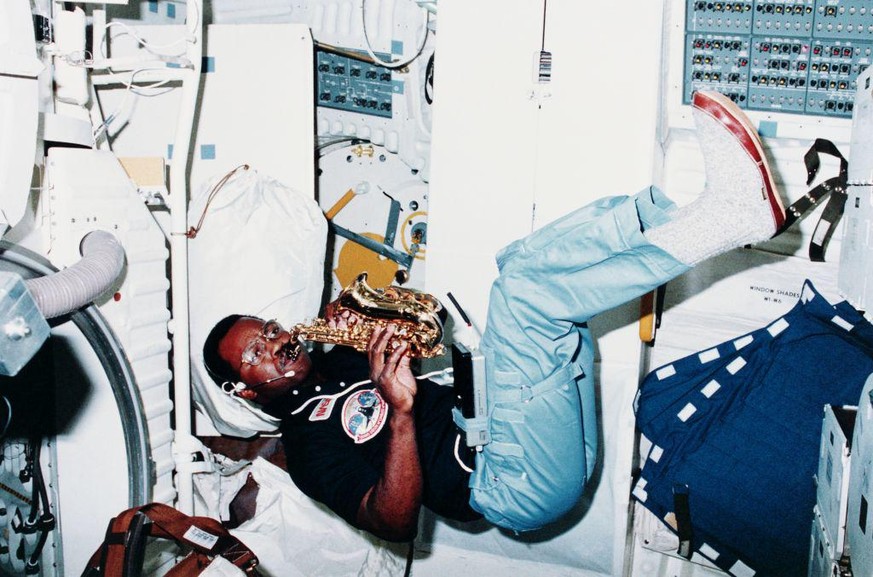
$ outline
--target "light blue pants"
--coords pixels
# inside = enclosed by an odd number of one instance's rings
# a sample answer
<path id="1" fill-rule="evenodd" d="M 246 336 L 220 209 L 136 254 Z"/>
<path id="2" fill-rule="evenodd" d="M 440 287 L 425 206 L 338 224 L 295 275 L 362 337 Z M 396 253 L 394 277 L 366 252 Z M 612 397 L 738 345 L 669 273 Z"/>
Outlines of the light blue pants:
<path id="1" fill-rule="evenodd" d="M 648 242 L 640 231 L 667 222 L 674 204 L 654 186 L 631 197 L 607 197 L 586 206 L 505 247 L 496 257 L 500 275 L 492 285 L 486 329 L 480 346 L 485 357 L 490 441 L 477 456 L 475 471 L 471 477 L 471 505 L 495 525 L 518 531 L 535 530 L 561 517 L 576 504 L 594 468 L 598 444 L 593 376 L 593 340 L 585 323 L 594 316 L 648 292 L 691 268 Z"/>

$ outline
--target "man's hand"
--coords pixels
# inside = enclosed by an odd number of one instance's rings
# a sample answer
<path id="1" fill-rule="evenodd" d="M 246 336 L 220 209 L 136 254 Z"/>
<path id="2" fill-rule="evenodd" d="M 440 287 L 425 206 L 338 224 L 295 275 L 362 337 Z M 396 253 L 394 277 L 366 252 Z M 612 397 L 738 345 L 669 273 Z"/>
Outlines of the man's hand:
<path id="1" fill-rule="evenodd" d="M 411 540 L 416 536 L 418 515 L 421 504 L 423 483 L 421 466 L 417 448 L 415 422 L 413 412 L 414 400 L 417 390 L 417 383 L 410 369 L 410 359 L 405 353 L 409 344 L 396 338 L 394 324 L 386 327 L 377 326 L 371 336 L 368 346 L 371 379 L 378 387 L 380 393 L 391 408 L 388 420 L 388 442 L 382 476 L 365 495 L 360 504 L 357 517 L 358 526 L 384 539 L 395 541 Z M 386 349 L 390 343 L 393 351 L 386 355 Z"/>
<path id="2" fill-rule="evenodd" d="M 376 384 L 386 401 L 393 410 L 403 413 L 411 413 L 417 389 L 417 383 L 410 367 L 410 358 L 405 354 L 409 343 L 394 338 L 396 328 L 394 324 L 386 327 L 377 326 L 372 333 L 368 346 L 368 353 L 370 368 L 370 378 Z M 386 350 L 391 343 L 393 351 L 386 355 Z"/>
<path id="3" fill-rule="evenodd" d="M 333 329 L 345 330 L 350 328 L 357 324 L 360 320 L 360 316 L 354 312 L 346 308 L 342 308 L 336 300 L 329 302 L 325 307 L 324 317 L 329 327 Z"/>

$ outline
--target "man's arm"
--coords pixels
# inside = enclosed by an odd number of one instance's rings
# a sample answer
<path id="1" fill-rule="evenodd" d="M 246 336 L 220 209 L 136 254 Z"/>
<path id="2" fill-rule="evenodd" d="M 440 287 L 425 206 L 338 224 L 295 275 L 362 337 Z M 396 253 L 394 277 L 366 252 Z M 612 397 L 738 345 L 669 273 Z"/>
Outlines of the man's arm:
<path id="1" fill-rule="evenodd" d="M 379 537 L 394 541 L 410 540 L 415 537 L 422 492 L 422 474 L 417 445 L 413 408 L 417 385 L 410 368 L 410 359 L 405 354 L 408 344 L 402 343 L 387 358 L 384 351 L 394 334 L 393 326 L 384 329 L 377 326 L 370 340 L 369 353 L 371 378 L 390 407 L 388 425 L 389 438 L 382 476 L 362 499 L 357 516 L 358 525 Z"/>

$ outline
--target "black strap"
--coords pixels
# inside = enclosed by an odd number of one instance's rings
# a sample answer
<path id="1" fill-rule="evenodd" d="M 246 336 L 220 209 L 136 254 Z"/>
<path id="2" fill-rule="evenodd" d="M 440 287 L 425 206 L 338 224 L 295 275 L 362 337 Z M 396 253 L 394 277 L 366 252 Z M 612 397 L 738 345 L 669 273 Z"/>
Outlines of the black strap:
<path id="1" fill-rule="evenodd" d="M 818 203 L 827 193 L 831 195 L 815 229 L 809 247 L 809 259 L 815 262 L 824 262 L 824 253 L 829 242 L 843 213 L 847 198 L 848 162 L 832 142 L 825 139 L 817 139 L 806 153 L 804 159 L 807 171 L 807 185 L 812 183 L 820 168 L 820 154 L 827 154 L 840 160 L 839 174 L 822 182 L 787 208 L 785 222 L 777 234 L 785 231 Z"/>
<path id="2" fill-rule="evenodd" d="M 686 559 L 690 559 L 693 553 L 692 544 L 693 531 L 692 527 L 689 500 L 688 486 L 683 484 L 677 484 L 673 486 L 674 508 L 677 535 L 679 539 L 679 545 L 677 553 Z"/>
<path id="3" fill-rule="evenodd" d="M 127 540 L 125 548 L 122 577 L 141 577 L 144 560 L 147 537 L 150 533 L 151 522 L 145 514 L 138 512 L 133 518 L 126 534 Z"/>

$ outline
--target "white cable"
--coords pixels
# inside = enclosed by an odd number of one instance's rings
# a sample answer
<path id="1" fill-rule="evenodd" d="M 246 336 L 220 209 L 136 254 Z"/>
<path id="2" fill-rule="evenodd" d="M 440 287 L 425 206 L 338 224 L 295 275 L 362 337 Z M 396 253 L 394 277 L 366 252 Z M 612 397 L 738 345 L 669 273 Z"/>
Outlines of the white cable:
<path id="1" fill-rule="evenodd" d="M 467 466 L 460 458 L 459 449 L 461 434 L 459 433 L 456 437 L 454 445 L 454 454 L 455 458 L 459 465 L 462 469 L 469 473 L 473 473 L 475 470 Z"/>
<path id="2" fill-rule="evenodd" d="M 134 89 L 135 76 L 140 73 L 152 70 L 163 70 L 163 68 L 155 67 L 148 67 L 135 70 L 131 73 L 129 81 L 125 85 L 125 94 L 121 101 L 114 111 L 108 115 L 101 125 L 96 128 L 93 133 L 93 139 L 96 141 L 107 131 L 110 124 L 114 121 L 127 105 L 131 93 L 141 96 L 148 97 L 157 96 L 173 89 L 173 87 L 168 87 L 167 90 L 154 94 L 148 94 L 140 91 L 159 88 L 171 81 L 169 80 L 161 80 L 147 86 L 137 87 Z"/>
<path id="3" fill-rule="evenodd" d="M 371 380 L 367 379 L 353 384 L 348 389 L 332 395 L 321 395 L 310 398 L 291 413 L 291 415 L 298 415 L 303 409 L 314 401 L 326 399 L 337 399 L 347 394 L 356 388 L 362 385 L 371 383 Z"/>
<path id="4" fill-rule="evenodd" d="M 199 3 L 200 2 L 194 1 L 186 4 L 189 9 L 193 6 L 195 14 L 193 18 L 189 14 L 187 19 L 190 23 L 189 30 L 188 29 L 189 36 L 188 41 L 192 42 L 196 41 L 197 35 L 200 25 L 200 17 L 201 13 Z"/>
<path id="5" fill-rule="evenodd" d="M 415 60 L 422 52 L 425 46 L 427 39 L 429 30 L 428 23 L 430 14 L 425 8 L 421 7 L 423 18 L 422 26 L 423 30 L 422 39 L 416 52 L 408 59 L 404 61 L 399 60 L 388 62 L 384 61 L 377 56 L 372 49 L 367 30 L 366 13 L 366 4 L 367 0 L 361 0 L 362 25 L 366 51 L 373 60 L 375 64 L 386 68 L 393 69 L 403 68 Z"/>
<path id="6" fill-rule="evenodd" d="M 303 409 L 314 401 L 326 399 L 337 399 L 347 394 L 359 386 L 372 383 L 372 380 L 366 379 L 355 383 L 339 393 L 331 395 L 321 395 L 310 398 L 291 413 L 293 415 L 300 413 Z M 447 368 L 415 377 L 416 380 L 420 380 L 427 379 L 438 374 L 447 374 L 452 372 L 453 368 Z"/>
<path id="7" fill-rule="evenodd" d="M 200 10 L 197 2 L 192 2 L 188 4 L 189 9 L 192 8 L 193 16 L 189 14 L 186 22 L 188 25 L 185 36 L 164 44 L 155 44 L 147 41 L 137 34 L 134 28 L 123 22 L 110 22 L 105 25 L 101 39 L 99 51 L 102 58 L 107 58 L 105 50 L 108 38 L 108 31 L 110 27 L 114 26 L 122 28 L 124 32 L 134 38 L 138 45 L 142 46 L 146 51 L 153 55 L 163 59 L 167 57 L 178 58 L 186 55 L 186 49 L 176 54 L 162 54 L 156 51 L 170 48 L 176 46 L 181 43 L 192 43 L 196 42 L 196 33 L 200 24 Z"/>
<path id="8" fill-rule="evenodd" d="M 416 0 L 416 3 L 424 9 L 431 13 L 435 15 L 437 14 L 437 6 L 435 1 L 430 1 Z"/>
<path id="9" fill-rule="evenodd" d="M 171 42 L 164 44 L 154 44 L 147 41 L 142 38 L 136 33 L 132 27 L 122 22 L 108 22 L 105 27 L 100 46 L 100 55 L 104 58 L 108 57 L 105 53 L 105 47 L 107 43 L 108 35 L 108 29 L 113 26 L 117 26 L 123 29 L 125 33 L 133 37 L 137 44 L 141 46 L 148 52 L 156 56 L 167 56 L 180 57 L 185 55 L 185 49 L 177 54 L 161 54 L 154 50 L 166 49 L 177 45 L 180 43 L 187 43 L 191 41 L 188 37 L 179 38 Z"/>
<path id="10" fill-rule="evenodd" d="M 320 395 L 309 399 L 292 412 L 291 415 L 296 415 L 313 402 L 325 399 L 331 399 L 335 400 L 347 394 L 359 386 L 372 383 L 371 379 L 367 379 L 353 384 L 347 389 L 336 394 L 330 395 Z M 474 470 L 465 464 L 460 457 L 459 448 L 460 445 L 461 433 L 456 436 L 453 450 L 456 461 L 463 470 L 473 474 Z M 426 379 L 439 374 L 447 374 L 453 372 L 453 368 L 447 368 L 416 377 L 416 380 Z"/>
<path id="11" fill-rule="evenodd" d="M 453 367 L 449 367 L 444 369 L 432 371 L 432 372 L 416 377 L 416 379 L 420 380 L 425 379 L 429 379 L 434 376 L 441 375 L 445 377 L 449 375 L 453 375 Z"/>

